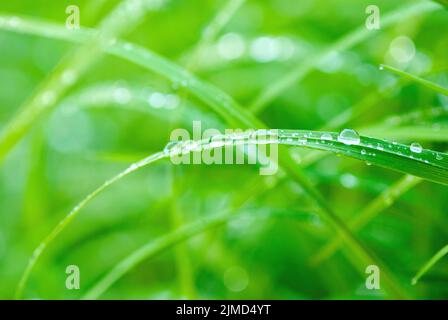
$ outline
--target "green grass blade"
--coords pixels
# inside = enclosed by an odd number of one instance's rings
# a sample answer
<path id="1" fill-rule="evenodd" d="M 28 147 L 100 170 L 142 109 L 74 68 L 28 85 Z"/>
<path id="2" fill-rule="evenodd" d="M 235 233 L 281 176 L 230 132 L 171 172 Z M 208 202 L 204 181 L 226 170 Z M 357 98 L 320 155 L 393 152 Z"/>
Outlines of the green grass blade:
<path id="1" fill-rule="evenodd" d="M 413 81 L 418 83 L 438 93 L 448 96 L 448 88 L 445 88 L 435 83 L 417 76 L 387 65 L 382 65 L 381 64 L 380 69 L 389 71 L 397 75 Z"/>
<path id="2" fill-rule="evenodd" d="M 319 53 L 307 59 L 301 63 L 295 68 L 281 79 L 273 84 L 270 88 L 264 91 L 255 101 L 250 108 L 252 112 L 256 113 L 260 112 L 271 102 L 284 91 L 304 78 L 321 62 L 336 52 L 344 51 L 364 41 L 377 33 L 367 29 L 364 24 L 355 30 L 342 37 L 342 38 Z M 432 3 L 422 2 L 402 8 L 383 16 L 381 20 L 381 25 L 383 29 L 393 24 L 410 18 L 414 16 L 434 11 L 440 7 Z"/>
<path id="3" fill-rule="evenodd" d="M 448 254 L 448 245 L 444 247 L 433 256 L 418 272 L 414 277 L 412 280 L 412 285 L 416 285 L 421 277 L 427 273 L 433 266 L 445 256 Z"/>
<path id="4" fill-rule="evenodd" d="M 80 210 L 101 193 L 116 182 L 147 164 L 154 162 L 164 157 L 164 153 L 157 153 L 133 164 L 125 170 L 107 181 L 91 193 L 72 209 L 67 216 L 65 216 L 43 241 L 38 246 L 33 252 L 32 256 L 29 260 L 25 270 L 20 279 L 15 296 L 17 299 L 21 298 L 22 294 L 32 270 L 42 254 L 47 247 L 70 223 L 77 215 Z"/>
<path id="5" fill-rule="evenodd" d="M 366 162 L 375 165 L 386 168 L 420 177 L 424 179 L 446 185 L 448 184 L 448 154 L 422 149 L 421 152 L 412 152 L 410 146 L 369 137 L 360 136 L 360 142 L 355 145 L 347 145 L 338 140 L 338 133 L 320 132 L 292 131 L 282 131 L 284 135 L 281 139 L 291 139 L 295 137 L 300 141 L 296 142 L 285 142 L 286 144 L 301 145 L 309 148 L 343 154 Z M 306 138 L 306 142 L 299 140 Z M 327 140 L 329 136 L 332 140 Z M 323 139 L 324 135 L 326 139 Z"/>

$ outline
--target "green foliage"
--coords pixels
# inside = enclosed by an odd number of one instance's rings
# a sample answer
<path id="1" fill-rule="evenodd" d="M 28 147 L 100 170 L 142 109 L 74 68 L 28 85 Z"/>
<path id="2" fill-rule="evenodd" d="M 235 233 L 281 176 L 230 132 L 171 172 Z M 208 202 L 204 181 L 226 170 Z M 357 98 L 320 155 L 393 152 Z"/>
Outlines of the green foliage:
<path id="1" fill-rule="evenodd" d="M 381 30 L 368 30 L 365 26 L 367 2 L 291 1 L 167 1 L 159 11 L 158 1 L 144 0 L 141 7 L 124 2 L 77 2 L 81 9 L 82 29 L 69 31 L 65 26 L 65 5 L 57 2 L 38 12 L 33 1 L 0 4 L 1 72 L 0 157 L 3 169 L 0 181 L 0 273 L 7 275 L 2 281 L 0 297 L 35 298 L 364 298 L 447 298 L 448 292 L 437 281 L 408 285 L 419 264 L 440 248 L 448 231 L 444 212 L 448 179 L 448 154 L 441 152 L 447 149 L 446 28 L 447 12 L 439 5 L 427 1 L 396 3 L 380 0 Z M 263 129 L 279 147 L 279 174 L 261 178 L 251 165 L 176 166 L 166 160 L 170 155 L 190 152 L 193 144 L 201 150 L 222 148 L 212 139 L 184 142 L 164 148 L 174 127 L 190 127 L 193 120 L 201 120 L 204 128 Z M 381 269 L 381 290 L 373 292 L 364 288 L 365 268 L 372 263 Z M 82 283 L 80 292 L 65 288 L 65 268 L 71 264 L 80 265 Z M 234 291 L 224 276 L 234 265 L 243 270 L 249 284 L 240 291 Z M 445 246 L 414 277 L 414 283 L 446 254 Z M 253 132 L 227 136 L 227 141 L 255 144 Z M 434 275 L 446 283 L 447 275 L 442 267 Z"/>

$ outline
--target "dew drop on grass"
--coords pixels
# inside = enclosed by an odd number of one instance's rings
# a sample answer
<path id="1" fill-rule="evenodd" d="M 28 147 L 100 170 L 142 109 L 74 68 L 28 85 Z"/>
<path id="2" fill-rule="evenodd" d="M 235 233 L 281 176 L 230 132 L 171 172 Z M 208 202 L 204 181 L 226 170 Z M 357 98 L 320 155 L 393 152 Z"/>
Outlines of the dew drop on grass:
<path id="1" fill-rule="evenodd" d="M 68 70 L 64 71 L 61 77 L 62 82 L 67 85 L 71 85 L 76 81 L 77 77 L 76 72 L 72 70 Z"/>
<path id="2" fill-rule="evenodd" d="M 421 145 L 419 143 L 415 143 L 415 142 L 411 144 L 410 149 L 412 152 L 417 153 L 421 153 L 423 149 Z"/>
<path id="3" fill-rule="evenodd" d="M 124 49 L 127 51 L 131 51 L 133 49 L 133 45 L 129 43 L 127 43 L 124 45 Z"/>
<path id="4" fill-rule="evenodd" d="M 52 91 L 47 91 L 43 93 L 41 97 L 41 103 L 45 106 L 46 106 L 50 105 L 54 103 L 56 99 L 56 94 Z"/>
<path id="5" fill-rule="evenodd" d="M 130 91 L 127 88 L 121 87 L 117 88 L 113 91 L 113 99 L 119 104 L 127 104 L 131 99 L 131 95 Z"/>
<path id="6" fill-rule="evenodd" d="M 441 154 L 437 153 L 436 155 L 436 159 L 439 160 L 443 160 L 443 156 Z"/>
<path id="7" fill-rule="evenodd" d="M 364 149 L 362 149 L 361 152 L 362 155 L 366 155 L 367 153 L 368 152 Z"/>
<path id="8" fill-rule="evenodd" d="M 324 140 L 331 141 L 333 139 L 331 134 L 327 133 L 325 133 L 321 135 L 321 139 Z"/>
<path id="9" fill-rule="evenodd" d="M 339 134 L 338 139 L 338 141 L 343 143 L 347 145 L 358 145 L 360 142 L 360 137 L 358 133 L 354 130 L 350 129 L 345 129 Z"/>
<path id="10" fill-rule="evenodd" d="M 343 174 L 340 178 L 340 182 L 343 187 L 350 189 L 355 187 L 358 185 L 358 181 L 357 177 L 351 174 L 347 173 L 345 174 Z"/>
<path id="11" fill-rule="evenodd" d="M 18 17 L 14 17 L 16 16 L 12 17 L 11 17 L 8 22 L 9 26 L 14 28 L 19 26 L 21 23 L 21 19 Z"/>
<path id="12" fill-rule="evenodd" d="M 166 154 L 170 154 L 175 152 L 178 151 L 181 144 L 181 142 L 177 141 L 170 141 L 165 147 L 163 152 Z"/>
<path id="13" fill-rule="evenodd" d="M 305 137 L 300 137 L 298 140 L 299 144 L 302 144 L 303 145 L 307 143 L 307 138 Z"/>

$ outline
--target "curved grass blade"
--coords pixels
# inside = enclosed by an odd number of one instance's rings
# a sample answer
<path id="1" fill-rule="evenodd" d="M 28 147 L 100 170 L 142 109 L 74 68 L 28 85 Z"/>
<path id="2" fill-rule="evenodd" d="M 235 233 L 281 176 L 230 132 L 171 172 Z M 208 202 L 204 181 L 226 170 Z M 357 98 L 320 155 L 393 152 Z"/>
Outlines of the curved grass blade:
<path id="1" fill-rule="evenodd" d="M 86 197 L 70 211 L 68 215 L 63 218 L 58 224 L 33 252 L 25 270 L 21 277 L 16 293 L 16 300 L 21 297 L 27 281 L 32 270 L 45 249 L 65 228 L 76 216 L 81 209 L 86 206 L 89 202 L 113 184 L 128 175 L 142 167 L 154 162 L 164 157 L 164 153 L 160 152 L 150 156 L 138 162 L 133 164 L 125 170 L 107 181 L 91 193 Z"/>
<path id="2" fill-rule="evenodd" d="M 355 30 L 349 33 L 321 52 L 312 56 L 301 63 L 295 68 L 281 79 L 275 83 L 261 94 L 255 101 L 249 109 L 254 113 L 261 112 L 268 104 L 284 91 L 307 76 L 320 62 L 325 60 L 333 54 L 339 52 L 346 50 L 356 45 L 372 36 L 378 34 L 367 29 L 362 25 Z M 383 29 L 393 24 L 404 20 L 416 15 L 420 15 L 434 11 L 441 7 L 433 3 L 424 2 L 408 6 L 397 10 L 382 17 L 381 25 Z"/>
<path id="3" fill-rule="evenodd" d="M 382 70 L 386 70 L 391 72 L 397 75 L 413 81 L 422 85 L 438 93 L 448 96 L 448 88 L 443 87 L 435 83 L 404 71 L 387 65 L 381 65 L 380 68 Z"/>
<path id="4" fill-rule="evenodd" d="M 416 285 L 421 277 L 427 273 L 433 266 L 445 256 L 448 254 L 448 245 L 444 247 L 433 256 L 418 272 L 414 277 L 412 280 L 412 285 Z"/>
<path id="5" fill-rule="evenodd" d="M 419 158 L 412 157 L 408 146 L 398 144 L 394 145 L 383 140 L 365 137 L 360 137 L 360 142 L 356 145 L 348 145 L 339 141 L 337 133 L 294 130 L 257 130 L 257 131 L 221 136 L 199 141 L 186 141 L 168 145 L 164 151 L 150 156 L 132 165 L 124 171 L 106 182 L 81 201 L 55 228 L 40 244 L 34 251 L 22 276 L 17 291 L 16 297 L 20 297 L 32 270 L 45 249 L 90 201 L 113 184 L 138 169 L 164 158 L 191 152 L 224 147 L 230 144 L 236 145 L 249 144 L 279 144 L 297 146 L 342 154 L 354 158 L 391 169 L 416 175 L 428 180 L 448 185 L 448 155 L 428 150 L 422 150 Z M 344 237 L 348 237 L 350 233 L 340 233 Z M 334 224 L 339 221 L 336 216 Z"/>

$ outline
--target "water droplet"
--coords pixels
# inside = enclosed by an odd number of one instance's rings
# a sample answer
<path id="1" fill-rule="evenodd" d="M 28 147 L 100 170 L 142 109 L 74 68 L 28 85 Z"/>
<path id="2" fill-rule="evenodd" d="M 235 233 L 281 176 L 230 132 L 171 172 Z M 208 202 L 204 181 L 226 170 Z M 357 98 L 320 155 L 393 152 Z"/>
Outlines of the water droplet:
<path id="1" fill-rule="evenodd" d="M 221 37 L 217 45 L 217 49 L 218 53 L 223 59 L 228 60 L 232 60 L 240 58 L 244 53 L 246 49 L 246 44 L 243 38 L 238 34 L 232 33 L 228 33 Z"/>
<path id="2" fill-rule="evenodd" d="M 113 98 L 116 102 L 120 104 L 124 104 L 128 103 L 131 99 L 131 95 L 130 91 L 127 88 L 121 87 L 117 88 L 113 91 Z"/>
<path id="3" fill-rule="evenodd" d="M 410 149 L 412 152 L 417 153 L 421 153 L 423 149 L 421 145 L 419 143 L 415 143 L 415 142 L 411 144 Z"/>
<path id="4" fill-rule="evenodd" d="M 149 104 L 155 108 L 157 109 L 162 108 L 164 107 L 167 101 L 166 102 L 166 98 L 164 94 L 159 92 L 155 92 L 151 94 L 148 100 Z"/>
<path id="5" fill-rule="evenodd" d="M 366 155 L 367 153 L 368 152 L 364 149 L 362 149 L 361 152 L 362 155 Z"/>
<path id="6" fill-rule="evenodd" d="M 72 85 L 77 79 L 77 75 L 75 71 L 71 70 L 68 70 L 64 71 L 61 77 L 62 82 L 67 85 Z"/>
<path id="7" fill-rule="evenodd" d="M 56 99 L 56 94 L 52 91 L 47 91 L 43 93 L 41 97 L 41 103 L 45 106 L 46 106 L 50 105 L 54 103 Z"/>
<path id="8" fill-rule="evenodd" d="M 166 109 L 175 109 L 181 104 L 181 100 L 178 95 L 174 94 L 169 94 L 165 95 L 165 102 L 164 104 Z"/>
<path id="9" fill-rule="evenodd" d="M 343 143 L 347 145 L 358 145 L 360 142 L 360 137 L 358 133 L 354 130 L 350 129 L 345 129 L 339 134 L 338 139 L 338 141 Z"/>
<path id="10" fill-rule="evenodd" d="M 137 163 L 135 163 L 131 165 L 128 169 L 128 171 L 132 171 L 130 172 L 137 170 L 139 168 L 139 164 Z"/>
<path id="11" fill-rule="evenodd" d="M 129 51 L 133 49 L 133 45 L 130 43 L 126 43 L 125 45 L 124 43 L 124 48 L 125 50 Z"/>
<path id="12" fill-rule="evenodd" d="M 21 24 L 22 20 L 18 17 L 14 17 L 16 16 L 12 17 L 11 17 L 8 22 L 9 26 L 14 28 L 19 26 Z"/>
<path id="13" fill-rule="evenodd" d="M 347 173 L 345 174 L 344 174 L 340 177 L 340 181 L 341 185 L 349 189 L 356 187 L 358 184 L 358 179 L 354 175 Z"/>
<path id="14" fill-rule="evenodd" d="M 384 147 L 380 144 L 378 144 L 377 149 L 378 150 L 383 151 L 384 149 Z"/>
<path id="15" fill-rule="evenodd" d="M 437 153 L 436 155 L 436 159 L 439 160 L 443 160 L 443 156 L 441 154 Z"/>
<path id="16" fill-rule="evenodd" d="M 208 144 L 206 147 L 207 149 L 211 149 L 218 148 L 223 146 L 223 142 L 222 135 L 217 135 L 210 137 Z"/>
<path id="17" fill-rule="evenodd" d="M 324 140 L 330 141 L 334 139 L 333 138 L 331 134 L 329 133 L 324 133 L 323 135 L 322 133 L 321 139 Z"/>
<path id="18" fill-rule="evenodd" d="M 379 68 L 379 70 L 383 71 L 384 69 L 384 65 L 380 65 Z"/>
<path id="19" fill-rule="evenodd" d="M 177 141 L 170 141 L 165 147 L 163 152 L 166 154 L 172 154 L 180 150 L 180 148 L 181 142 Z"/>
<path id="20" fill-rule="evenodd" d="M 189 153 L 193 151 L 201 151 L 201 144 L 195 141 L 189 140 L 191 141 L 187 141 L 183 144 L 182 153 Z"/>

